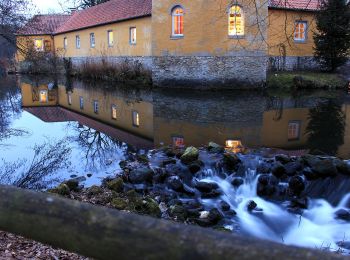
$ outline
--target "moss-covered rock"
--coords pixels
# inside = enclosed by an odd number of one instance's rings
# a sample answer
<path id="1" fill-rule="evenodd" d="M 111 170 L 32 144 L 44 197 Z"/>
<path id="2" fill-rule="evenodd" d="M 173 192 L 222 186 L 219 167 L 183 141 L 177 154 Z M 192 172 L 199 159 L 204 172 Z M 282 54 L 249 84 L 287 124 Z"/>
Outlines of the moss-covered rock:
<path id="1" fill-rule="evenodd" d="M 107 183 L 108 190 L 109 189 L 119 193 L 123 191 L 124 187 L 124 183 L 122 179 L 123 178 L 118 177 L 118 178 L 112 180 L 108 182 Z"/>
<path id="2" fill-rule="evenodd" d="M 214 142 L 209 142 L 208 146 L 208 150 L 212 153 L 221 153 L 225 151 L 224 147 Z"/>
<path id="3" fill-rule="evenodd" d="M 63 184 L 61 184 L 57 187 L 53 189 L 48 190 L 48 192 L 57 194 L 65 196 L 68 195 L 70 195 L 70 190 L 67 184 L 61 183 Z"/>
<path id="4" fill-rule="evenodd" d="M 119 210 L 125 210 L 128 205 L 127 201 L 125 199 L 121 198 L 114 198 L 113 200 L 112 198 L 111 204 L 113 207 Z"/>
<path id="5" fill-rule="evenodd" d="M 241 161 L 236 154 L 230 153 L 225 153 L 223 159 L 224 166 L 229 170 L 235 170 Z"/>
<path id="6" fill-rule="evenodd" d="M 199 150 L 196 148 L 191 146 L 191 147 L 186 148 L 185 152 L 184 153 L 181 157 L 181 162 L 185 164 L 189 164 L 197 160 L 199 156 Z"/>
<path id="7" fill-rule="evenodd" d="M 87 190 L 89 196 L 92 196 L 100 194 L 104 191 L 103 190 L 100 186 L 95 185 L 91 186 L 88 190 L 88 192 Z"/>
<path id="8" fill-rule="evenodd" d="M 143 200 L 143 205 L 144 213 L 151 216 L 156 217 L 161 217 L 161 211 L 158 204 L 154 199 L 150 198 L 145 198 L 147 199 Z"/>
<path id="9" fill-rule="evenodd" d="M 181 205 L 176 204 L 170 207 L 170 216 L 174 217 L 175 218 L 180 221 L 185 221 L 187 217 L 187 213 L 185 208 Z"/>

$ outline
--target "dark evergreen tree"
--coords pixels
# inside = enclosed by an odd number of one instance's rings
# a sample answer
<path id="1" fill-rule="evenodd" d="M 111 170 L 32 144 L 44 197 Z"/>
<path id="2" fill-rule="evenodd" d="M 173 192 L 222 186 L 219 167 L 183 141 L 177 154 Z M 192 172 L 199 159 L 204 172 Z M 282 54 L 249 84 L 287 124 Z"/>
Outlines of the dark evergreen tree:
<path id="1" fill-rule="evenodd" d="M 346 63 L 350 53 L 350 8 L 348 0 L 321 0 L 321 10 L 317 13 L 316 18 L 317 31 L 314 35 L 315 46 L 314 53 L 316 59 L 321 65 L 324 70 L 333 71 L 338 67 Z"/>
<path id="2" fill-rule="evenodd" d="M 309 114 L 309 122 L 306 129 L 306 133 L 308 136 L 308 145 L 313 153 L 320 153 L 331 155 L 336 155 L 338 149 L 340 145 L 344 144 L 345 122 L 345 115 L 343 111 L 341 106 L 336 101 L 332 99 L 327 99 L 329 100 L 322 101 L 314 108 L 310 109 Z"/>

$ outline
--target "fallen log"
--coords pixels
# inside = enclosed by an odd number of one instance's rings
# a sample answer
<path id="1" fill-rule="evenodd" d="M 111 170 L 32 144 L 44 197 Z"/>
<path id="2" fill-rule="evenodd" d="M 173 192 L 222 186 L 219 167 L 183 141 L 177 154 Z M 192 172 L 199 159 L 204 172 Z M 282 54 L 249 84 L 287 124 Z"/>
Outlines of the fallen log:
<path id="1" fill-rule="evenodd" d="M 228 233 L 193 226 L 189 226 L 172 222 L 124 212 L 67 199 L 54 195 L 15 188 L 8 186 L 0 186 L 0 230 L 20 235 L 31 239 L 86 256 L 98 259 L 236 259 L 338 259 L 345 258 L 344 256 L 308 249 L 287 246 L 275 243 L 243 237 Z"/>

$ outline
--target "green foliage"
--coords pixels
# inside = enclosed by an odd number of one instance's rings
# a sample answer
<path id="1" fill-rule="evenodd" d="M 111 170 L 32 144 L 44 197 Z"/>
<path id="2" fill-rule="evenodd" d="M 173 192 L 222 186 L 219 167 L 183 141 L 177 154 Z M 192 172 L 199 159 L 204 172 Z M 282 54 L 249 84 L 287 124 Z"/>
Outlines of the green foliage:
<path id="1" fill-rule="evenodd" d="M 344 144 L 345 122 L 345 115 L 340 105 L 333 99 L 328 99 L 321 102 L 314 108 L 310 109 L 309 114 L 309 122 L 306 129 L 306 133 L 308 136 L 308 144 L 311 149 L 311 152 L 316 153 L 322 153 L 330 155 L 335 155 L 340 145 Z"/>
<path id="2" fill-rule="evenodd" d="M 333 71 L 338 67 L 346 63 L 350 53 L 350 7 L 346 0 L 322 0 L 320 12 L 316 16 L 317 31 L 314 35 L 315 46 L 314 53 L 316 60 L 320 63 L 324 70 Z"/>

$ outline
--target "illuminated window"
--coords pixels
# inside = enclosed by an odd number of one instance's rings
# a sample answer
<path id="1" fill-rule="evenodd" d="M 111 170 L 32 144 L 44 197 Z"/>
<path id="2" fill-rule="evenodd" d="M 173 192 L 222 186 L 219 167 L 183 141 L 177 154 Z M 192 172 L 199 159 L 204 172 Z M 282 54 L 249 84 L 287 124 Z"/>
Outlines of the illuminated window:
<path id="1" fill-rule="evenodd" d="M 172 35 L 175 36 L 183 36 L 184 28 L 184 12 L 183 8 L 179 7 L 175 7 L 172 12 Z"/>
<path id="2" fill-rule="evenodd" d="M 70 92 L 69 91 L 67 95 L 68 99 L 68 104 L 71 105 L 72 103 L 72 93 Z"/>
<path id="3" fill-rule="evenodd" d="M 243 152 L 245 148 L 244 147 L 242 144 L 243 143 L 239 140 L 226 140 L 225 145 L 226 150 L 236 153 L 238 153 Z"/>
<path id="4" fill-rule="evenodd" d="M 300 128 L 301 122 L 299 121 L 290 121 L 288 124 L 288 140 L 298 140 L 300 136 Z"/>
<path id="5" fill-rule="evenodd" d="M 117 119 L 117 106 L 116 105 L 112 105 L 112 119 Z"/>
<path id="6" fill-rule="evenodd" d="M 172 138 L 173 144 L 173 146 L 176 147 L 181 148 L 185 146 L 184 139 L 183 137 L 174 137 Z"/>
<path id="7" fill-rule="evenodd" d="M 68 42 L 66 37 L 64 37 L 63 44 L 64 49 L 67 49 L 67 46 Z"/>
<path id="8" fill-rule="evenodd" d="M 90 47 L 93 48 L 95 47 L 95 34 L 94 33 L 90 33 Z"/>
<path id="9" fill-rule="evenodd" d="M 99 107 L 98 103 L 99 102 L 95 100 L 93 103 L 94 113 L 98 114 Z"/>
<path id="10" fill-rule="evenodd" d="M 243 36 L 244 34 L 244 19 L 243 12 L 240 6 L 236 5 L 234 5 L 230 8 L 229 13 L 229 19 L 228 32 L 229 36 Z"/>
<path id="11" fill-rule="evenodd" d="M 297 21 L 295 24 L 294 40 L 298 42 L 302 42 L 306 41 L 307 23 L 308 22 L 302 21 Z"/>
<path id="12" fill-rule="evenodd" d="M 83 97 L 80 96 L 79 100 L 80 102 L 80 109 L 84 109 L 84 101 Z"/>
<path id="13" fill-rule="evenodd" d="M 131 29 L 130 27 L 130 44 L 136 44 L 137 39 L 136 36 L 136 27 L 132 27 Z"/>
<path id="14" fill-rule="evenodd" d="M 34 47 L 36 51 L 43 51 L 44 49 L 43 39 L 35 39 L 34 42 Z"/>
<path id="15" fill-rule="evenodd" d="M 114 45 L 114 37 L 112 29 L 111 31 L 110 29 L 107 33 L 108 46 L 111 47 Z"/>
<path id="16" fill-rule="evenodd" d="M 40 90 L 39 99 L 41 104 L 42 103 L 47 103 L 48 101 L 48 91 L 46 90 Z"/>
<path id="17" fill-rule="evenodd" d="M 45 40 L 44 43 L 44 48 L 45 52 L 50 52 L 51 50 L 51 41 L 47 40 Z"/>
<path id="18" fill-rule="evenodd" d="M 81 44 L 80 43 L 80 37 L 78 34 L 76 37 L 76 48 L 79 49 L 80 49 Z"/>
<path id="19" fill-rule="evenodd" d="M 132 120 L 133 126 L 138 127 L 140 125 L 140 121 L 139 114 L 137 111 L 133 111 L 132 114 Z"/>

